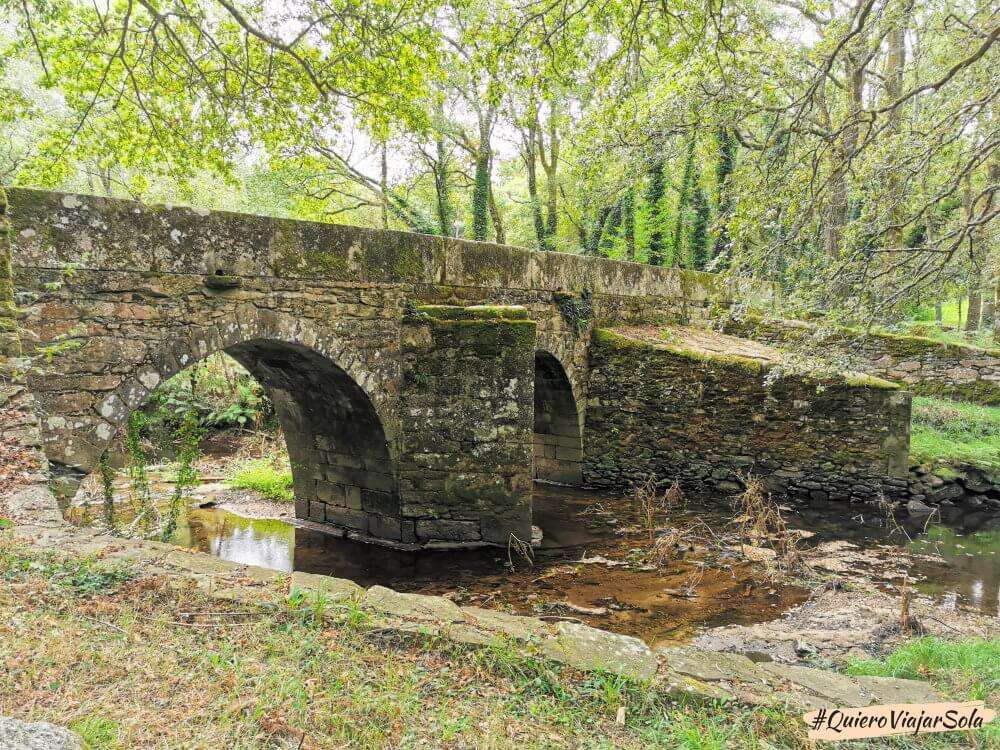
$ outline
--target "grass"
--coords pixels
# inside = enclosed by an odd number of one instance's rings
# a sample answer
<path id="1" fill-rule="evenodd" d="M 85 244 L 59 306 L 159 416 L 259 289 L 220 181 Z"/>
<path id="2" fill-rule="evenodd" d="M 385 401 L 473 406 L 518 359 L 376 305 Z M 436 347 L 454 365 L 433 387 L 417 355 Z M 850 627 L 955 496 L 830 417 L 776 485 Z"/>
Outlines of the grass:
<path id="1" fill-rule="evenodd" d="M 0 539 L 0 575 L 12 584 L 0 587 L 0 638 L 4 668 L 0 672 L 0 713 L 28 721 L 50 721 L 74 728 L 91 750 L 135 748 L 409 748 L 413 747 L 542 748 L 677 748 L 683 750 L 748 750 L 807 747 L 800 718 L 777 712 L 673 701 L 648 685 L 608 674 L 582 673 L 521 653 L 502 641 L 476 651 L 431 637 L 388 634 L 342 605 L 323 604 L 294 593 L 285 604 L 222 604 L 193 587 L 170 586 L 166 580 L 145 575 L 85 596 L 52 583 L 55 576 L 76 567 Z M 614 721 L 620 705 L 627 709 L 624 726 Z"/>
<path id="2" fill-rule="evenodd" d="M 913 414 L 910 451 L 912 459 L 920 463 L 941 462 L 955 464 L 967 464 L 990 470 L 1000 470 L 1000 407 L 989 407 L 928 397 L 918 397 L 913 398 Z"/>
<path id="3" fill-rule="evenodd" d="M 232 488 L 253 490 L 269 500 L 285 502 L 294 502 L 292 475 L 290 469 L 282 467 L 274 460 L 267 458 L 261 458 L 248 461 L 236 467 L 227 482 Z"/>
<path id="4" fill-rule="evenodd" d="M 85 593 L 57 583 L 79 571 L 114 572 L 120 568 L 87 558 L 78 561 L 45 554 L 0 538 L 0 621 L 0 713 L 28 721 L 53 721 L 79 732 L 88 750 L 123 750 L 127 748 L 415 748 L 598 748 L 696 750 L 796 750 L 810 747 L 799 714 L 673 699 L 649 685 L 609 674 L 582 673 L 518 651 L 502 640 L 477 650 L 429 637 L 387 633 L 351 606 L 317 600 L 294 590 L 287 599 L 228 605 L 208 598 L 196 587 L 181 587 L 140 571 Z M 930 664 L 931 676 L 969 694 L 993 694 L 999 660 L 994 643 L 990 652 L 970 645 L 968 655 L 935 660 L 914 655 L 858 665 L 857 670 L 894 670 L 909 677 Z M 967 736 L 944 734 L 850 743 L 851 748 L 967 748 Z M 616 724 L 615 715 L 625 706 L 625 725 Z"/>
<path id="5" fill-rule="evenodd" d="M 921 309 L 914 320 L 904 321 L 900 325 L 907 333 L 933 339 L 943 343 L 960 344 L 969 344 L 986 348 L 997 348 L 997 343 L 993 338 L 993 332 L 985 329 L 967 334 L 962 330 L 966 321 L 968 310 L 968 299 L 963 297 L 960 314 L 958 301 L 952 300 L 942 303 L 942 318 L 940 326 L 934 321 L 933 306 Z M 954 329 L 949 331 L 942 330 L 942 326 Z"/>
<path id="6" fill-rule="evenodd" d="M 949 698 L 960 701 L 981 700 L 990 708 L 1000 707 L 1000 639 L 948 641 L 933 637 L 926 637 L 903 645 L 882 659 L 858 661 L 852 663 L 848 669 L 849 674 L 885 676 L 912 679 L 929 679 Z M 993 722 L 982 730 L 983 747 L 1000 747 L 1000 723 Z"/>

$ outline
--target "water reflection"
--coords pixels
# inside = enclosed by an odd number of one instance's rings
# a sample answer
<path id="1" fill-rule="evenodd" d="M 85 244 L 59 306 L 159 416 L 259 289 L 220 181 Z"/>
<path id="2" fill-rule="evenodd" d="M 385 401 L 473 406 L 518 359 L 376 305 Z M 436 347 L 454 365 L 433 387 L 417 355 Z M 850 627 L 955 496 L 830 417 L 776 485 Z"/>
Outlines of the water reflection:
<path id="1" fill-rule="evenodd" d="M 533 567 L 507 570 L 507 551 L 491 548 L 477 550 L 406 552 L 353 541 L 283 521 L 250 519 L 216 509 L 189 509 L 174 541 L 237 562 L 288 572 L 296 570 L 348 578 L 365 586 L 380 584 L 400 590 L 427 593 L 459 592 L 478 604 L 502 603 L 524 612 L 537 611 L 548 602 L 564 601 L 608 610 L 602 626 L 639 635 L 652 642 L 686 635 L 697 628 L 723 624 L 746 624 L 771 619 L 805 598 L 807 592 L 791 587 L 772 588 L 758 585 L 745 564 L 697 571 L 682 559 L 656 571 L 578 563 L 581 557 L 624 551 L 637 542 L 619 534 L 632 513 L 626 501 L 579 490 L 541 486 L 536 488 L 535 521 L 546 533 Z M 998 613 L 1000 519 L 966 519 L 966 526 L 935 525 L 909 528 L 911 551 L 943 558 L 936 561 L 921 560 L 911 572 L 921 577 L 920 589 L 951 606 L 972 606 L 991 614 Z M 879 515 L 832 503 L 790 511 L 790 526 L 816 531 L 816 542 L 842 538 L 860 545 L 907 542 L 905 536 L 890 532 Z M 731 514 L 726 507 L 699 507 L 685 511 L 671 522 L 681 525 L 696 517 L 717 528 L 724 528 Z M 679 599 L 675 593 L 686 586 L 694 573 L 698 576 L 697 596 Z"/>

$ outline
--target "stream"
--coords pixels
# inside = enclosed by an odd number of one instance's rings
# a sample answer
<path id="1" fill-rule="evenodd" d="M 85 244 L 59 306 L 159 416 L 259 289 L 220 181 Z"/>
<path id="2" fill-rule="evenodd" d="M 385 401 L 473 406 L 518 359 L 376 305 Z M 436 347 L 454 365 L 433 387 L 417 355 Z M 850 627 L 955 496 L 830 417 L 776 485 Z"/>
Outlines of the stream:
<path id="1" fill-rule="evenodd" d="M 661 564 L 650 564 L 648 532 L 640 527 L 630 499 L 577 488 L 536 484 L 533 522 L 544 531 L 532 562 L 497 548 L 438 551 L 402 551 L 338 537 L 293 520 L 251 518 L 219 507 L 198 507 L 241 494 L 216 483 L 195 488 L 172 541 L 231 561 L 288 572 L 295 570 L 351 579 L 364 586 L 379 584 L 401 591 L 446 595 L 461 604 L 507 609 L 525 614 L 573 617 L 598 627 L 641 637 L 653 646 L 682 642 L 713 626 L 744 625 L 771 620 L 810 597 L 807 588 L 761 579 L 760 565 L 721 548 L 709 558 L 681 549 Z M 813 532 L 806 545 L 842 539 L 864 548 L 878 548 L 891 559 L 893 548 L 905 547 L 917 557 L 910 569 L 920 591 L 949 606 L 971 608 L 997 616 L 1000 585 L 1000 518 L 968 515 L 925 526 L 921 519 L 902 519 L 902 530 L 892 531 L 873 508 L 827 502 L 784 510 L 790 527 Z M 660 527 L 730 530 L 733 513 L 729 506 L 690 502 L 674 510 Z M 879 570 L 871 570 L 873 580 L 879 581 Z M 290 504 L 278 510 L 293 514 Z"/>

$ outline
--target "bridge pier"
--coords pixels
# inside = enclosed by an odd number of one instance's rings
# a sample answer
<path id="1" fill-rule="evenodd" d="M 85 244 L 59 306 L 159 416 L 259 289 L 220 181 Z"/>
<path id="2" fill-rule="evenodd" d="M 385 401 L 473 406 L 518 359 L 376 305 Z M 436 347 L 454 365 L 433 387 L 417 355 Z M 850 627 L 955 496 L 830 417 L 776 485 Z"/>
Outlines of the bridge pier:
<path id="1" fill-rule="evenodd" d="M 460 307 L 431 305 L 414 308 L 404 319 L 402 328 L 403 382 L 400 401 L 401 417 L 400 485 L 405 541 L 479 542 L 506 545 L 512 536 L 530 543 L 531 527 L 533 390 L 536 326 L 523 307 L 507 306 Z"/>

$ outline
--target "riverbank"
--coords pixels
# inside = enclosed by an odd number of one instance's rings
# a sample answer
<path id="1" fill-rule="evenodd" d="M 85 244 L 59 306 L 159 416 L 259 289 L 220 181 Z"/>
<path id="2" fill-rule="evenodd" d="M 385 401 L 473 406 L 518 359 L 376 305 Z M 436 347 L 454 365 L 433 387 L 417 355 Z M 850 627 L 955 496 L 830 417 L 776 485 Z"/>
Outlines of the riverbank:
<path id="1" fill-rule="evenodd" d="M 473 608 L 459 608 L 441 597 L 405 597 L 376 586 L 365 592 L 346 582 L 299 574 L 290 579 L 265 570 L 242 567 L 154 543 L 107 539 L 83 531 L 22 529 L 0 535 L 0 632 L 7 647 L 0 683 L 0 714 L 69 726 L 94 748 L 189 747 L 501 747 L 732 748 L 807 747 L 799 715 L 803 706 L 886 699 L 890 694 L 914 700 L 931 699 L 931 684 L 858 677 L 717 659 L 699 650 L 655 655 L 625 637 L 529 618 L 504 617 Z M 969 737 L 955 734 L 914 740 L 913 747 L 968 747 Z M 961 690 L 961 683 L 932 672 L 938 690 Z"/>

